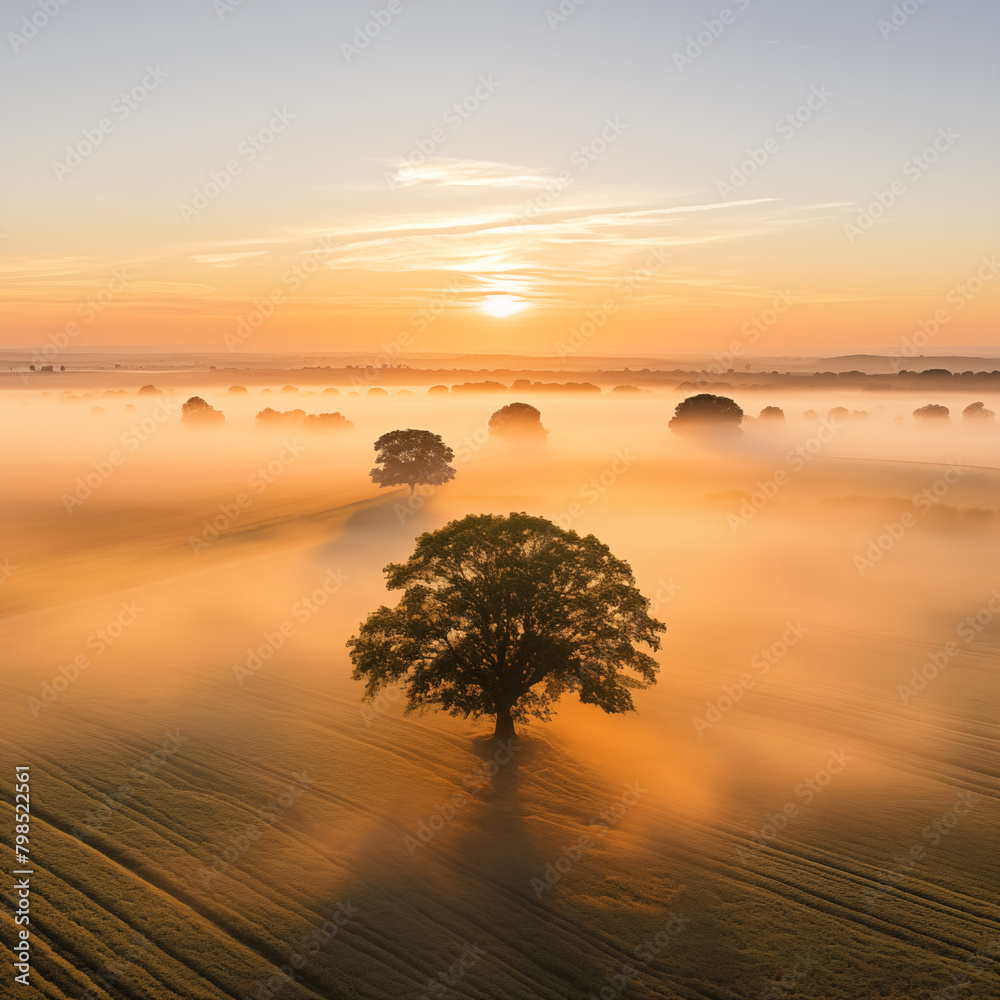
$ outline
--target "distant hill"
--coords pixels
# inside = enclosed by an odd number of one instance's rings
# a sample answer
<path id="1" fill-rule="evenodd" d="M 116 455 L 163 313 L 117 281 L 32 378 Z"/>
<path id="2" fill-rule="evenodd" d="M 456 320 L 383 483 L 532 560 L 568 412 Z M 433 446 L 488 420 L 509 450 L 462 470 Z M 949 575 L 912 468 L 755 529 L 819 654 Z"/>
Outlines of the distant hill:
<path id="1" fill-rule="evenodd" d="M 856 370 L 868 373 L 889 373 L 901 370 L 920 371 L 931 369 L 945 369 L 955 373 L 966 371 L 987 371 L 1000 370 L 1000 358 L 965 356 L 935 356 L 893 357 L 864 354 L 857 354 L 813 360 L 809 364 L 820 370 L 839 372 Z"/>

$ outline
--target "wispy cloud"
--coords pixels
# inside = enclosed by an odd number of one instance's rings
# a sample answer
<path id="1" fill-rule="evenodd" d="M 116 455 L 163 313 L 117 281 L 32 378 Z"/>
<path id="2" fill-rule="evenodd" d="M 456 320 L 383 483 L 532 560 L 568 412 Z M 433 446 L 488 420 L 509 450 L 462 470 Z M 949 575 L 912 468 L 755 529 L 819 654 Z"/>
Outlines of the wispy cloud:
<path id="1" fill-rule="evenodd" d="M 405 160 L 394 163 L 389 178 L 390 185 L 394 187 L 409 187 L 417 185 L 432 185 L 440 187 L 516 187 L 532 189 L 543 188 L 555 182 L 554 175 L 528 168 L 498 162 L 438 157 L 428 159 L 416 166 Z"/>
<path id="2" fill-rule="evenodd" d="M 0 260 L 0 273 L 12 277 L 24 276 L 61 278 L 65 276 L 85 274 L 100 266 L 100 262 L 94 258 L 78 256 L 50 257 L 10 257 Z"/>
<path id="3" fill-rule="evenodd" d="M 543 212 L 527 223 L 520 212 L 500 213 L 459 220 L 447 228 L 417 220 L 363 226 L 356 234 L 340 233 L 343 242 L 328 254 L 324 263 L 329 268 L 377 271 L 454 271 L 486 277 L 518 270 L 532 272 L 537 283 L 548 272 L 557 280 L 569 261 L 582 277 L 591 269 L 604 269 L 643 248 L 715 242 L 750 235 L 765 228 L 760 220 L 746 216 L 741 210 L 768 203 L 769 199 L 755 199 L 740 202 L 697 204 L 668 207 L 631 206 L 581 208 Z"/>
<path id="4" fill-rule="evenodd" d="M 217 313 L 244 308 L 243 291 L 261 281 L 278 281 L 282 270 L 298 265 L 304 255 L 314 256 L 322 266 L 295 300 L 303 307 L 382 310 L 420 301 L 424 289 L 454 282 L 462 289 L 462 299 L 504 293 L 530 297 L 534 305 L 553 307 L 577 304 L 591 289 L 619 278 L 654 248 L 671 250 L 670 258 L 642 294 L 651 301 L 670 301 L 680 294 L 718 298 L 772 293 L 748 286 L 743 271 L 726 270 L 727 255 L 707 254 L 700 248 L 781 234 L 786 229 L 827 219 L 843 207 L 841 203 L 789 206 L 765 197 L 726 202 L 699 200 L 696 192 L 677 192 L 667 202 L 660 191 L 596 188 L 537 169 L 492 161 L 436 158 L 417 166 L 397 164 L 399 190 L 392 215 L 386 213 L 384 191 L 374 203 L 379 209 L 368 214 L 357 205 L 328 227 L 295 226 L 231 239 L 163 246 L 133 261 L 110 262 L 77 256 L 6 261 L 8 303 L 42 297 L 52 302 L 92 293 L 108 280 L 109 267 L 127 266 L 131 283 L 123 298 L 149 311 Z M 232 271 L 232 277 L 219 275 L 218 289 L 202 283 L 206 267 Z M 244 278 L 239 269 L 246 265 L 253 269 Z"/>
<path id="5" fill-rule="evenodd" d="M 227 268 L 235 266 L 244 259 L 261 256 L 271 252 L 266 250 L 250 251 L 222 253 L 198 254 L 192 255 L 192 259 L 197 263 L 206 264 L 216 267 Z"/>

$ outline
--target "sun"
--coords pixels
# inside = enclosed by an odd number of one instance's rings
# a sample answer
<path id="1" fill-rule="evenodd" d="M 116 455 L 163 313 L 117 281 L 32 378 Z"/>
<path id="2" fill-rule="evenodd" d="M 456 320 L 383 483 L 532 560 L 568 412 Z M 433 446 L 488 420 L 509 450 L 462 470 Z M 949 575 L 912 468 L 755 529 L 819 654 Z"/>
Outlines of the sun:
<path id="1" fill-rule="evenodd" d="M 514 314 L 525 308 L 527 304 L 525 300 L 516 296 L 508 294 L 497 294 L 489 296 L 482 301 L 481 308 L 489 315 L 496 317 L 506 317 Z"/>

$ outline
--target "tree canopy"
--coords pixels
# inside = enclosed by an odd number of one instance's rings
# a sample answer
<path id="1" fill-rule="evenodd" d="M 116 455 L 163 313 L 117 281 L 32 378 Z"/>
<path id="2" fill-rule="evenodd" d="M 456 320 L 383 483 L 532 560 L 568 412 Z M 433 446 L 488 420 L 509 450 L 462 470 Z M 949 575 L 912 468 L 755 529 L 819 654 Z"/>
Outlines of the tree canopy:
<path id="1" fill-rule="evenodd" d="M 287 411 L 278 411 L 270 407 L 267 407 L 258 412 L 255 419 L 261 424 L 265 425 L 279 423 L 301 423 L 307 415 L 303 409 L 295 409 Z"/>
<path id="2" fill-rule="evenodd" d="M 743 410 L 731 398 L 707 393 L 687 397 L 677 405 L 674 415 L 668 425 L 673 432 L 679 434 L 693 434 L 716 431 L 736 432 L 743 418 Z"/>
<path id="3" fill-rule="evenodd" d="M 340 430 L 353 428 L 354 424 L 339 412 L 328 412 L 324 413 L 312 414 L 304 416 L 303 425 L 305 429 L 316 430 Z"/>
<path id="4" fill-rule="evenodd" d="M 195 396 L 190 398 L 183 404 L 181 419 L 183 423 L 198 425 L 208 425 L 224 423 L 225 417 L 223 413 L 213 407 L 201 397 Z"/>
<path id="5" fill-rule="evenodd" d="M 913 410 L 913 417 L 922 420 L 948 420 L 950 417 L 950 412 L 947 406 L 939 404 L 928 404 Z"/>
<path id="6" fill-rule="evenodd" d="M 977 401 L 970 404 L 963 409 L 962 414 L 963 418 L 967 420 L 975 420 L 992 421 L 995 416 L 994 411 L 988 409 L 982 401 Z"/>
<path id="7" fill-rule="evenodd" d="M 650 601 L 638 591 L 630 568 L 593 535 L 581 536 L 540 517 L 513 512 L 509 515 L 470 515 L 420 537 L 408 562 L 385 566 L 388 589 L 404 591 L 396 608 L 380 607 L 360 626 L 359 634 L 348 641 L 356 680 L 366 680 L 365 698 L 372 699 L 386 686 L 399 683 L 407 698 L 407 711 L 433 704 L 462 717 L 494 716 L 497 739 L 514 736 L 514 723 L 533 717 L 549 720 L 554 702 L 568 691 L 612 714 L 635 711 L 631 691 L 654 683 L 659 666 L 649 654 L 636 648 L 637 643 L 658 650 L 664 625 L 648 615 Z"/>
<path id="8" fill-rule="evenodd" d="M 451 480 L 455 474 L 455 469 L 448 464 L 454 457 L 454 451 L 447 446 L 439 435 L 427 430 L 404 429 L 392 431 L 382 435 L 374 444 L 376 452 L 376 467 L 369 472 L 373 482 L 384 488 L 404 484 L 409 485 L 412 496 L 416 485 L 441 485 Z"/>
<path id="9" fill-rule="evenodd" d="M 490 418 L 488 425 L 490 435 L 517 441 L 540 441 L 545 439 L 548 432 L 542 424 L 540 411 L 532 405 L 521 402 L 515 402 L 506 405 L 493 413 Z"/>

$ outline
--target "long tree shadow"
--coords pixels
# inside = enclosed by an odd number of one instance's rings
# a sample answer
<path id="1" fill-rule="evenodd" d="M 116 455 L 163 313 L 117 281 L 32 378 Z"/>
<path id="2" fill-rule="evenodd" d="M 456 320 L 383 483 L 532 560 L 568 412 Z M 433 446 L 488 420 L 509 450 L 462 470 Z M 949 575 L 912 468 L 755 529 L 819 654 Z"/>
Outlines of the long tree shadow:
<path id="1" fill-rule="evenodd" d="M 342 968 L 353 966 L 351 981 L 366 974 L 359 952 L 377 953 L 384 995 L 417 998 L 441 993 L 442 986 L 457 996 L 562 999 L 587 992 L 601 977 L 600 953 L 615 948 L 598 929 L 586 927 L 565 905 L 532 891 L 531 879 L 543 876 L 552 854 L 550 830 L 540 840 L 531 823 L 536 819 L 549 828 L 567 821 L 559 812 L 545 816 L 551 783 L 558 779 L 582 790 L 587 778 L 545 738 L 531 737 L 503 746 L 486 736 L 451 741 L 451 751 L 467 759 L 450 797 L 424 793 L 418 806 L 409 797 L 407 807 L 424 818 L 404 823 L 405 838 L 393 822 L 370 832 L 351 860 L 354 876 L 338 887 L 338 897 L 347 895 L 359 905 L 358 925 L 332 946 L 330 957 Z M 385 793 L 406 798 L 413 790 L 402 782 Z"/>
<path id="2" fill-rule="evenodd" d="M 322 569 L 341 568 L 354 584 L 381 581 L 383 568 L 388 562 L 405 562 L 413 550 L 415 539 L 421 534 L 438 526 L 438 522 L 427 505 L 413 511 L 406 503 L 406 490 L 393 490 L 387 496 L 368 501 L 350 516 L 335 537 L 314 547 L 310 553 L 310 561 Z M 384 589 L 376 600 L 384 599 Z"/>
<path id="3" fill-rule="evenodd" d="M 593 797 L 593 779 L 549 739 L 533 730 L 513 742 L 499 745 L 492 737 L 482 737 L 472 743 L 486 782 L 477 796 L 471 823 L 455 846 L 455 856 L 475 858 L 478 879 L 461 887 L 459 901 L 480 911 L 490 932 L 491 948 L 477 979 L 482 988 L 503 996 L 562 997 L 585 994 L 600 977 L 600 954 L 609 945 L 597 928 L 588 927 L 586 916 L 575 909 L 571 898 L 562 891 L 572 882 L 573 870 L 557 871 L 563 843 L 570 844 L 586 829 L 586 802 Z M 567 880 L 566 887 L 549 883 L 554 873 Z M 567 797 L 577 800 L 577 808 L 566 815 Z M 588 858 L 582 854 L 576 864 L 587 865 Z"/>
<path id="4" fill-rule="evenodd" d="M 315 552 L 323 559 L 363 556 L 370 561 L 373 548 L 393 550 L 420 533 L 429 519 L 424 510 L 410 511 L 405 502 L 406 494 L 405 490 L 393 490 L 388 495 L 365 502 L 348 518 L 339 534 L 328 542 L 318 545 Z"/>

